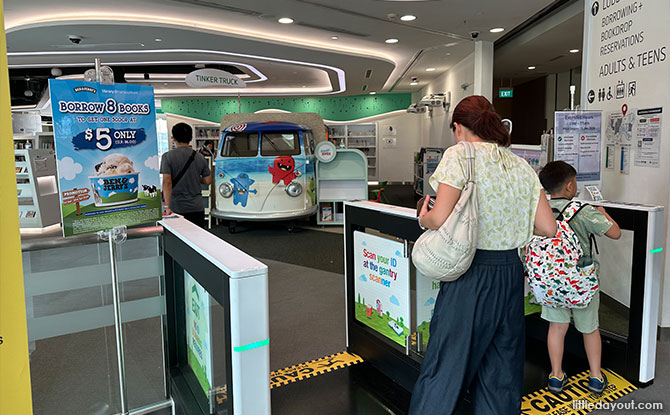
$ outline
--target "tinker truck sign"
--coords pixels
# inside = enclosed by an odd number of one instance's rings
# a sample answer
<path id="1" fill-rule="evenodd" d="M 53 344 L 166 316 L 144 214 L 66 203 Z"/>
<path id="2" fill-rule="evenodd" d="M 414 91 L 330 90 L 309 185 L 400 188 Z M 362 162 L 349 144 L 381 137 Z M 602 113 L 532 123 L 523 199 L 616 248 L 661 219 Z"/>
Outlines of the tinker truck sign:
<path id="1" fill-rule="evenodd" d="M 192 72 L 187 75 L 185 80 L 186 84 L 194 88 L 222 87 L 235 88 L 246 88 L 246 83 L 238 77 L 228 72 L 212 68 L 206 68 L 204 69 L 199 69 Z"/>

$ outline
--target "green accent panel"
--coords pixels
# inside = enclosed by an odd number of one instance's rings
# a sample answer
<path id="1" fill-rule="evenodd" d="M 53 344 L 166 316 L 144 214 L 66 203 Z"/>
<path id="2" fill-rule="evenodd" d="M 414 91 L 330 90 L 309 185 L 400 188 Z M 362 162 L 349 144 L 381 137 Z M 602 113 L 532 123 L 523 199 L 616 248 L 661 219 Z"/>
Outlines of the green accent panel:
<path id="1" fill-rule="evenodd" d="M 279 109 L 292 112 L 314 112 L 320 114 L 324 119 L 334 121 L 348 121 L 405 109 L 411 104 L 411 93 L 399 93 L 397 94 L 387 94 L 365 95 L 334 97 L 309 97 L 271 98 L 253 97 L 241 98 L 241 113 L 251 113 L 266 109 Z M 163 112 L 205 120 L 218 123 L 224 115 L 238 112 L 238 100 L 234 97 L 228 98 L 172 99 L 162 99 L 162 106 Z"/>
<path id="2" fill-rule="evenodd" d="M 663 250 L 663 248 L 658 248 L 656 249 L 649 250 L 651 251 L 649 252 L 653 254 L 654 253 L 662 252 Z"/>
<path id="3" fill-rule="evenodd" d="M 234 347 L 234 351 L 237 352 L 242 352 L 247 350 L 251 350 L 256 348 L 265 346 L 269 344 L 269 339 L 265 340 L 248 344 L 247 345 Z"/>

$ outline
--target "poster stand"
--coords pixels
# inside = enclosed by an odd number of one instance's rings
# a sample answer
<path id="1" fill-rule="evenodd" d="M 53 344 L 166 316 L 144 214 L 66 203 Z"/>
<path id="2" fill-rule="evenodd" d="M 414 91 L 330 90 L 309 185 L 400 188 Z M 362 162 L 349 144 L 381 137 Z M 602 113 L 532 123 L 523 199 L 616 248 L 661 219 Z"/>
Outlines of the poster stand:
<path id="1" fill-rule="evenodd" d="M 125 368 L 125 357 L 121 315 L 120 312 L 120 304 L 118 284 L 118 273 L 116 249 L 116 245 L 125 242 L 127 238 L 127 229 L 125 225 L 123 226 L 118 226 L 112 229 L 98 232 L 99 240 L 108 241 L 112 282 L 111 282 L 113 303 L 115 334 L 119 380 L 121 414 L 128 414 L 128 407 L 127 390 Z"/>
<path id="2" fill-rule="evenodd" d="M 117 260 L 117 245 L 126 241 L 127 237 L 127 227 L 124 225 L 98 232 L 98 239 L 104 241 L 108 241 L 110 263 L 111 279 L 111 284 L 113 303 L 114 322 L 119 382 L 120 406 L 121 414 L 125 415 L 129 414 L 128 403 L 125 364 L 125 357 L 122 324 L 120 308 L 118 267 Z M 108 85 L 114 84 L 103 76 L 100 58 L 95 58 L 94 63 L 94 74 L 92 70 L 87 70 L 85 74 L 85 78 L 93 78 L 89 80 Z"/>

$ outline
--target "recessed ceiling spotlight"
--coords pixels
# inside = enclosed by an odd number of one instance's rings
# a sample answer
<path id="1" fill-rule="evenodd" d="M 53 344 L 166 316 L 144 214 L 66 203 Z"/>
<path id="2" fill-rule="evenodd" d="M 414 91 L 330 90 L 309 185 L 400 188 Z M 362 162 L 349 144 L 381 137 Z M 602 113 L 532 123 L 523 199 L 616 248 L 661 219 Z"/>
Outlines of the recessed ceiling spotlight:
<path id="1" fill-rule="evenodd" d="M 399 40 L 395 38 L 390 38 L 385 40 L 385 43 L 390 44 L 394 44 L 399 42 Z"/>
<path id="2" fill-rule="evenodd" d="M 303 85 L 300 87 L 305 88 L 306 88 L 306 85 Z"/>
<path id="3" fill-rule="evenodd" d="M 282 24 L 290 24 L 294 22 L 295 21 L 291 18 L 287 17 L 283 17 L 278 19 L 278 22 Z"/>
<path id="4" fill-rule="evenodd" d="M 446 56 L 450 56 L 451 54 L 452 53 L 448 52 L 444 55 Z"/>
<path id="5" fill-rule="evenodd" d="M 411 21 L 416 20 L 416 16 L 412 15 L 404 15 L 400 17 L 400 20 L 405 21 Z"/>
<path id="6" fill-rule="evenodd" d="M 419 84 L 418 83 L 417 81 L 413 81 L 409 83 L 411 84 L 410 85 L 414 86 Z"/>
<path id="7" fill-rule="evenodd" d="M 372 91 L 368 93 L 371 95 L 375 95 L 378 93 L 374 91 Z"/>
<path id="8" fill-rule="evenodd" d="M 528 68 L 526 69 L 530 70 L 534 70 L 537 68 L 534 66 L 528 66 Z"/>
<path id="9" fill-rule="evenodd" d="M 337 36 L 331 36 L 331 39 L 333 40 L 337 40 L 340 38 Z"/>
<path id="10" fill-rule="evenodd" d="M 155 38 L 154 40 L 157 42 L 161 42 L 163 40 L 160 38 Z"/>
<path id="11" fill-rule="evenodd" d="M 32 97 L 34 94 L 32 90 L 28 89 L 24 91 L 24 95 L 27 97 Z"/>
<path id="12" fill-rule="evenodd" d="M 436 70 L 436 68 L 432 67 L 431 67 L 424 69 L 428 72 L 431 72 Z"/>
<path id="13" fill-rule="evenodd" d="M 490 29 L 490 32 L 493 33 L 499 33 L 504 31 L 506 29 L 498 27 L 496 28 L 494 28 Z"/>
<path id="14" fill-rule="evenodd" d="M 579 49 L 572 49 L 568 51 L 571 53 L 578 53 L 579 51 Z"/>

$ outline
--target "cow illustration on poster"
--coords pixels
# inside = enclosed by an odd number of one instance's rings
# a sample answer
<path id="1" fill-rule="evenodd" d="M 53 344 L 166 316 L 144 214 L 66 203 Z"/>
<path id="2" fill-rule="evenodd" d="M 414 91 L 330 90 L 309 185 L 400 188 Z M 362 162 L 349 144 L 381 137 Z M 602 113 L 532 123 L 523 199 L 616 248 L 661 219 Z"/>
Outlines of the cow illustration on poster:
<path id="1" fill-rule="evenodd" d="M 356 295 L 355 312 L 356 319 L 367 326 L 403 346 L 410 333 L 410 313 L 409 258 L 404 254 L 405 250 L 403 243 L 360 232 L 354 232 L 355 255 L 354 253 L 355 291 Z"/>

